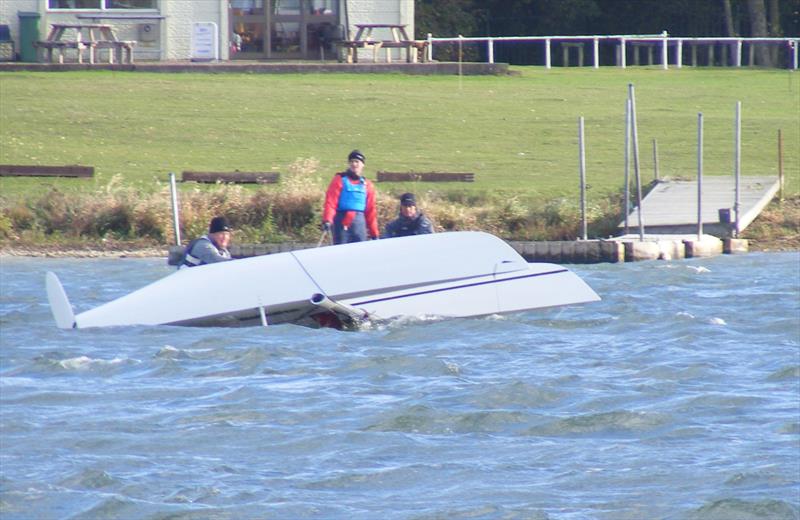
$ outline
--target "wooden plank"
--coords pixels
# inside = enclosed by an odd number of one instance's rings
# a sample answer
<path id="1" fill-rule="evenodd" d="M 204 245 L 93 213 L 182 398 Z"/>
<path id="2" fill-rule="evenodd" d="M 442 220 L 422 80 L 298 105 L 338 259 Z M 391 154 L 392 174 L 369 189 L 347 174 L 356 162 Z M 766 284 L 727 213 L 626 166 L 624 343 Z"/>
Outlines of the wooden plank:
<path id="1" fill-rule="evenodd" d="M 276 183 L 278 182 L 280 174 L 276 172 L 208 172 L 182 171 L 182 182 L 189 182 L 214 183 L 220 182 L 227 183 L 255 183 L 259 184 Z"/>
<path id="2" fill-rule="evenodd" d="M 406 182 L 411 181 L 434 182 L 474 182 L 474 173 L 458 172 L 426 172 L 422 173 L 412 172 L 394 172 L 378 171 L 377 176 L 378 182 Z"/>
<path id="3" fill-rule="evenodd" d="M 49 177 L 56 176 L 60 177 L 87 178 L 93 177 L 94 173 L 94 167 L 90 166 L 81 166 L 77 165 L 63 166 L 22 165 L 0 165 L 0 176 L 14 176 Z"/>

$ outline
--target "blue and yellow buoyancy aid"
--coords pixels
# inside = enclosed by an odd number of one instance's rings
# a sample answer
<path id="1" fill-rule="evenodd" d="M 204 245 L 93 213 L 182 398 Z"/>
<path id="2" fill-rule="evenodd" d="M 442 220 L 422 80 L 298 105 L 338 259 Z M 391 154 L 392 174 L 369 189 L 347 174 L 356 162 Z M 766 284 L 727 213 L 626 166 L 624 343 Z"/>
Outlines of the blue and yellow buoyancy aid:
<path id="1" fill-rule="evenodd" d="M 352 184 L 344 174 L 342 177 L 342 188 L 338 203 L 337 210 L 342 211 L 357 211 L 362 212 L 366 210 L 367 192 L 366 180 L 360 176 L 357 184 Z"/>

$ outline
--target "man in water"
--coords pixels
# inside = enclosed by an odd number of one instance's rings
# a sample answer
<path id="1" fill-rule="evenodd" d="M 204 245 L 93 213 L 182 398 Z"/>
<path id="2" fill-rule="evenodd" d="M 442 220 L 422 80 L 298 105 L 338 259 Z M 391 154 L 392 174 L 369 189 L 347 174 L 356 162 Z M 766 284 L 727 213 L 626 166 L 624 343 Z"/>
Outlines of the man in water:
<path id="1" fill-rule="evenodd" d="M 405 193 L 400 198 L 400 214 L 398 218 L 387 224 L 385 229 L 384 238 L 400 237 L 407 236 L 434 233 L 431 221 L 422 212 L 417 209 L 415 197 L 412 193 Z"/>
<path id="2" fill-rule="evenodd" d="M 232 232 L 232 228 L 225 217 L 221 216 L 217 216 L 212 219 L 209 226 L 208 234 L 194 240 L 185 249 L 184 256 L 179 268 L 190 267 L 231 260 L 231 256 L 228 249 L 231 242 Z"/>

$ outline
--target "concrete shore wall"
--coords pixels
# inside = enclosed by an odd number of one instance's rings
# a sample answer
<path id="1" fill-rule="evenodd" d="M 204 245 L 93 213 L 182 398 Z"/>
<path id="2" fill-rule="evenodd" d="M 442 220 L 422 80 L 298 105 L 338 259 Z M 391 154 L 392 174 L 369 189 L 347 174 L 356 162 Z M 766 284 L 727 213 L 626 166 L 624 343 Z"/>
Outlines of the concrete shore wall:
<path id="1" fill-rule="evenodd" d="M 705 235 L 699 239 L 682 237 L 670 238 L 647 237 L 643 240 L 626 237 L 605 240 L 555 241 L 526 242 L 514 241 L 508 243 L 527 261 L 566 264 L 617 263 L 629 261 L 654 260 L 667 260 L 748 252 L 747 240 L 735 239 L 721 239 Z M 291 251 L 316 247 L 316 244 L 302 243 L 286 243 L 282 244 L 235 244 L 229 249 L 234 258 L 243 258 Z M 170 246 L 168 263 L 176 266 L 181 258 L 183 248 L 179 246 Z"/>

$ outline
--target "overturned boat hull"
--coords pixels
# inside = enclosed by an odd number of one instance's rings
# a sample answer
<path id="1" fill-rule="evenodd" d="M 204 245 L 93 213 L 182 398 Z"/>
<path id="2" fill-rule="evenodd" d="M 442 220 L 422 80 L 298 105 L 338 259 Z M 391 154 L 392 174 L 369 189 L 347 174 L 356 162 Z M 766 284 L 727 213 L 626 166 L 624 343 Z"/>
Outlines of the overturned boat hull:
<path id="1" fill-rule="evenodd" d="M 286 323 L 315 327 L 357 328 L 363 321 L 415 316 L 467 317 L 519 311 L 596 301 L 600 298 L 586 283 L 568 269 L 554 264 L 528 263 L 509 245 L 493 235 L 477 232 L 453 232 L 365 242 L 282 253 L 183 269 L 118 299 L 74 316 L 59 279 L 52 272 L 47 275 L 48 296 L 58 327 L 75 328 L 141 325 L 213 326 L 218 327 L 272 325 Z"/>

